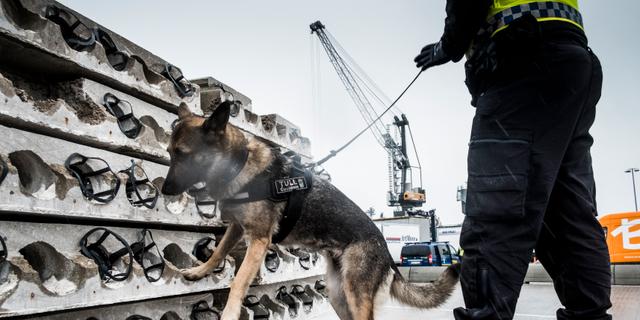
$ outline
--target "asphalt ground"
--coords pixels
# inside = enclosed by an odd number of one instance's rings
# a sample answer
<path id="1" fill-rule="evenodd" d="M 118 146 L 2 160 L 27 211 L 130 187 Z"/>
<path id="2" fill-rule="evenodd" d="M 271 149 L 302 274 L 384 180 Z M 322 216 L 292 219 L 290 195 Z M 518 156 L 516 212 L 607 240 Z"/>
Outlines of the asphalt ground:
<path id="1" fill-rule="evenodd" d="M 551 283 L 530 283 L 523 286 L 516 311 L 515 320 L 530 320 L 555 319 L 555 312 L 561 305 Z M 375 314 L 375 320 L 436 320 L 453 319 L 452 310 L 457 307 L 463 305 L 462 293 L 459 284 L 452 297 L 442 306 L 436 309 L 424 310 L 408 307 L 392 300 L 378 307 Z M 615 320 L 640 320 L 640 286 L 612 286 L 612 302 L 613 306 L 609 311 Z M 334 314 L 327 314 L 313 319 L 324 320 L 336 320 L 340 319 Z"/>

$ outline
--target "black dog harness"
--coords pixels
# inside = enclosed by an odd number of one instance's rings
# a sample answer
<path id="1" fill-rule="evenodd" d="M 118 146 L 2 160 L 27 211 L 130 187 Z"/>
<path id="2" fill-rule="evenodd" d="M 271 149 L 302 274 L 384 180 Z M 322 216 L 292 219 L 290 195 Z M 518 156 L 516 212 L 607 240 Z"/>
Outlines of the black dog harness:
<path id="1" fill-rule="evenodd" d="M 269 200 L 273 202 L 280 202 L 287 201 L 285 209 L 279 223 L 278 233 L 273 235 L 272 239 L 272 243 L 278 243 L 285 239 L 292 230 L 301 215 L 303 203 L 306 195 L 311 188 L 313 179 L 311 171 L 303 167 L 300 156 L 292 152 L 281 154 L 278 150 L 274 150 L 276 158 L 270 167 L 266 169 L 245 186 L 232 198 L 221 200 L 226 204 L 241 204 L 264 200 Z M 289 171 L 281 170 L 289 157 L 292 161 Z"/>

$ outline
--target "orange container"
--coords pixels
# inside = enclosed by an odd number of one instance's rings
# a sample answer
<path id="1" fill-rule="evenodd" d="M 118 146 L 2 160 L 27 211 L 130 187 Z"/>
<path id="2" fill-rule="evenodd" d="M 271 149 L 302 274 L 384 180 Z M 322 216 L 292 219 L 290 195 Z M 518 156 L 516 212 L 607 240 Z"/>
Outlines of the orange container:
<path id="1" fill-rule="evenodd" d="M 611 263 L 615 264 L 630 263 L 640 263 L 640 212 L 627 212 L 623 213 L 616 213 L 603 216 L 599 219 L 606 235 L 606 239 L 610 255 Z"/>

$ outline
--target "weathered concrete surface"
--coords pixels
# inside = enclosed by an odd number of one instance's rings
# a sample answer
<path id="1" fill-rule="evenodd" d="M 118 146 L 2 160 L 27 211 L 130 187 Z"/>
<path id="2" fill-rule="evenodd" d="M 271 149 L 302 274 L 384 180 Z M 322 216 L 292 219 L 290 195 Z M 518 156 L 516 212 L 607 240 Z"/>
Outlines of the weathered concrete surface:
<path id="1" fill-rule="evenodd" d="M 102 281 L 99 276 L 96 264 L 90 259 L 81 255 L 79 241 L 93 227 L 82 225 L 16 222 L 3 221 L 0 231 L 6 240 L 14 283 L 10 292 L 4 295 L 0 290 L 0 317 L 12 316 L 105 305 L 228 288 L 235 270 L 235 262 L 228 256 L 224 271 L 194 282 L 185 280 L 171 261 L 175 261 L 175 256 L 163 254 L 166 264 L 162 278 L 157 282 L 151 283 L 147 281 L 139 264 L 134 261 L 132 274 L 124 282 L 114 282 Z M 198 263 L 190 253 L 195 243 L 209 234 L 168 230 L 152 229 L 153 237 L 160 251 L 170 245 L 174 245 L 187 254 L 194 266 Z M 139 229 L 114 227 L 109 229 L 123 237 L 130 244 L 137 241 Z M 122 246 L 114 242 L 105 242 L 105 246 L 112 250 L 117 250 Z M 125 256 L 119 263 L 129 261 Z M 120 264 L 120 268 L 124 269 L 124 265 Z"/>
<path id="2" fill-rule="evenodd" d="M 187 295 L 176 297 L 172 297 L 146 301 L 94 308 L 83 310 L 41 315 L 30 316 L 23 319 L 36 320 L 85 320 L 92 317 L 102 320 L 123 320 L 134 315 L 138 315 L 148 317 L 155 320 L 160 319 L 171 320 L 170 315 L 177 316 L 185 320 L 190 318 L 192 306 L 199 301 L 206 301 L 210 308 L 214 303 L 212 293 L 201 293 L 199 294 Z M 222 313 L 214 307 L 213 309 Z"/>
<path id="3" fill-rule="evenodd" d="M 269 319 L 279 319 L 283 320 L 317 318 L 321 319 L 325 316 L 329 316 L 334 313 L 332 308 L 327 298 L 314 289 L 314 284 L 324 277 L 318 276 L 303 278 L 266 285 L 254 286 L 249 289 L 248 295 L 254 295 L 260 299 L 261 304 L 269 310 L 271 315 Z M 300 285 L 304 287 L 307 294 L 313 298 L 313 306 L 304 308 L 301 300 L 294 296 L 294 300 L 298 301 L 298 308 L 294 310 L 289 310 L 288 306 L 276 299 L 278 289 L 283 286 L 287 288 L 287 292 L 290 292 L 293 285 Z M 253 319 L 253 312 L 249 309 L 243 306 L 243 311 L 242 320 L 249 320 Z M 221 298 L 213 298 L 217 301 L 222 301 L 227 298 Z"/>
<path id="4" fill-rule="evenodd" d="M 250 103 L 248 106 L 241 98 L 239 103 L 234 106 L 231 114 L 230 123 L 249 133 L 262 138 L 284 148 L 297 152 L 308 159 L 312 159 L 309 139 L 302 136 L 300 128 L 281 116 L 275 114 L 263 115 L 259 115 L 253 112 Z M 193 80 L 201 87 L 202 98 L 201 105 L 203 114 L 210 114 L 219 103 L 228 99 L 228 98 L 219 87 L 221 84 L 216 80 L 211 78 Z M 226 91 L 231 89 L 225 86 Z M 235 94 L 233 98 L 237 100 Z"/>
<path id="5" fill-rule="evenodd" d="M 75 142 L 166 164 L 170 163 L 166 148 L 170 139 L 171 123 L 178 117 L 174 114 L 131 96 L 90 80 L 83 79 L 46 85 L 42 84 L 37 85 L 15 77 L 6 77 L 0 74 L 0 107 L 0 124 L 10 125 L 24 130 L 37 132 Z M 109 92 L 120 99 L 130 103 L 134 114 L 144 124 L 140 134 L 134 139 L 130 139 L 121 132 L 115 117 L 109 113 L 103 105 L 103 98 Z M 92 109 L 83 113 L 78 108 Z"/>
<path id="6" fill-rule="evenodd" d="M 310 277 L 324 275 L 326 272 L 326 259 L 323 254 L 318 254 L 316 262 L 311 264 L 310 268 L 306 270 L 301 266 L 299 257 L 291 254 L 285 248 L 280 246 L 276 246 L 276 250 L 280 259 L 280 264 L 277 270 L 274 272 L 269 271 L 263 263 L 253 285 L 261 285 L 282 282 L 301 277 Z"/>
<path id="7" fill-rule="evenodd" d="M 178 116 L 127 94 L 123 93 L 91 80 L 83 79 L 52 84 L 37 84 L 15 76 L 4 75 L 0 74 L 0 101 L 5 101 L 0 106 L 0 123 L 27 130 L 54 136 L 75 142 L 166 164 L 170 163 L 166 148 L 170 139 L 171 125 Z M 298 152 L 309 157 L 309 140 L 300 136 L 300 129 L 296 126 L 278 115 L 259 116 L 255 115 L 246 116 L 250 112 L 240 107 L 231 119 L 231 123 L 249 134 L 257 135 L 280 147 Z M 131 140 L 121 132 L 115 117 L 109 113 L 103 105 L 103 98 L 106 93 L 112 93 L 117 97 L 130 103 L 135 116 L 143 123 L 143 129 L 137 138 Z"/>
<path id="8" fill-rule="evenodd" d="M 216 290 L 228 288 L 236 268 L 235 260 L 228 256 L 223 271 L 194 282 L 184 280 L 178 270 L 200 264 L 190 253 L 196 242 L 209 234 L 169 230 L 151 229 L 156 244 L 167 264 L 161 281 L 149 283 L 144 276 L 142 269 L 136 262 L 131 276 L 125 282 L 110 282 L 100 280 L 96 263 L 80 254 L 79 240 L 94 226 L 80 225 L 3 221 L 0 233 L 5 238 L 9 250 L 8 259 L 11 265 L 10 282 L 0 285 L 0 317 L 12 316 L 106 305 L 205 291 L 213 291 L 224 296 L 225 292 Z M 316 299 L 315 306 L 323 306 L 325 301 L 321 295 L 311 289 L 324 274 L 324 262 L 321 258 L 311 270 L 305 270 L 300 267 L 299 261 L 283 253 L 278 272 L 272 273 L 261 268 L 261 277 L 249 291 L 260 297 L 268 293 L 274 301 L 276 289 L 283 285 L 302 284 L 308 293 Z M 114 232 L 121 236 L 130 244 L 137 241 L 139 229 L 130 228 L 108 227 Z M 104 243 L 111 250 L 117 250 L 122 246 L 115 242 Z M 283 312 L 273 300 L 270 306 L 277 312 Z M 286 251 L 280 247 L 278 251 Z"/>
<path id="9" fill-rule="evenodd" d="M 204 78 L 192 79 L 191 82 L 201 87 L 201 106 L 203 110 L 208 110 L 213 106 L 223 101 L 222 97 L 224 91 L 231 95 L 234 101 L 240 102 L 247 110 L 251 111 L 252 107 L 252 103 L 251 99 L 228 85 L 212 77 L 206 77 Z"/>
<path id="10" fill-rule="evenodd" d="M 123 71 L 118 71 L 112 68 L 101 44 L 97 43 L 88 51 L 76 51 L 67 46 L 62 36 L 58 25 L 41 16 L 47 6 L 53 4 L 72 12 L 90 28 L 100 26 L 94 22 L 54 1 L 48 0 L 20 0 L 18 1 L 2 1 L 0 8 L 0 58 L 3 63 L 24 70 L 63 75 L 73 75 L 92 79 L 133 95 L 141 99 L 168 109 L 174 109 L 181 103 L 186 103 L 195 109 L 199 109 L 199 90 L 196 85 L 194 96 L 183 98 L 179 96 L 172 83 L 160 74 L 159 65 L 163 66 L 167 62 L 141 48 L 131 46 L 131 42 L 123 42 L 121 37 L 117 37 L 107 29 L 117 43 L 120 50 L 132 55 L 138 55 L 146 61 L 146 67 L 135 59 L 130 59 Z"/>
<path id="11" fill-rule="evenodd" d="M 114 199 L 106 204 L 96 204 L 88 201 L 83 197 L 77 181 L 64 167 L 64 162 L 72 153 L 76 152 L 88 157 L 98 157 L 106 160 L 114 172 L 129 168 L 132 158 L 102 150 L 75 144 L 63 140 L 6 127 L 0 126 L 0 149 L 0 154 L 9 166 L 9 173 L 0 187 L 0 217 L 5 213 L 19 213 L 27 215 L 37 215 L 44 219 L 50 216 L 85 219 L 102 219 L 128 222 L 132 221 L 191 226 L 223 226 L 218 214 L 214 219 L 203 218 L 197 212 L 194 199 L 186 194 L 176 197 L 170 197 L 159 194 L 155 209 L 131 206 L 125 194 L 126 174 L 119 174 L 121 182 L 120 190 Z M 21 174 L 28 175 L 32 168 L 25 165 L 21 173 L 12 162 L 9 155 L 21 150 L 28 150 L 40 158 L 49 168 L 49 172 L 56 177 L 52 184 L 45 184 L 46 180 L 41 179 L 31 180 L 32 185 L 24 185 L 26 179 L 20 179 Z M 169 168 L 153 162 L 134 159 L 145 171 L 150 180 L 155 181 L 159 188 Z M 36 189 L 37 193 L 32 193 L 28 191 Z"/>
<path id="12" fill-rule="evenodd" d="M 183 319 L 190 319 L 191 309 L 194 304 L 200 301 L 206 301 L 208 306 L 221 314 L 226 302 L 228 292 L 222 291 L 210 293 L 192 294 L 117 305 L 92 308 L 82 310 L 44 315 L 36 315 L 27 317 L 24 319 L 35 320 L 85 320 L 92 317 L 102 320 L 122 320 L 133 315 L 139 315 L 148 317 L 152 319 L 160 319 L 164 316 L 166 320 L 170 313 Z M 270 319 L 304 319 L 315 318 L 320 319 L 334 314 L 332 308 L 327 299 L 313 289 L 314 283 L 322 277 L 311 277 L 280 283 L 250 288 L 248 294 L 260 298 L 262 303 L 271 313 Z M 307 293 L 314 299 L 313 306 L 307 309 L 299 308 L 297 317 L 292 318 L 285 305 L 276 299 L 276 292 L 282 285 L 290 289 L 292 285 L 302 285 Z M 241 320 L 253 320 L 253 314 L 250 309 L 243 307 Z"/>
<path id="13" fill-rule="evenodd" d="M 232 257 L 228 257 L 223 271 L 195 282 L 185 281 L 177 270 L 199 264 L 190 253 L 196 241 L 208 235 L 191 230 L 222 230 L 224 225 L 219 218 L 205 219 L 198 216 L 192 196 L 166 197 L 160 195 L 155 209 L 134 208 L 124 194 L 126 176 L 120 173 L 121 189 L 115 199 L 107 204 L 90 203 L 82 197 L 78 183 L 64 168 L 63 163 L 71 153 L 77 152 L 86 156 L 104 158 L 115 172 L 129 167 L 131 158 L 144 168 L 150 180 L 160 188 L 167 170 L 168 157 L 166 149 L 177 106 L 184 103 L 196 114 L 204 114 L 201 101 L 229 98 L 207 78 L 208 97 L 201 97 L 197 85 L 193 97 L 180 98 L 171 82 L 160 74 L 167 62 L 81 15 L 51 0 L 0 1 L 0 136 L 0 156 L 9 166 L 10 173 L 0 186 L 0 234 L 6 238 L 9 249 L 9 262 L 0 266 L 0 318 L 22 315 L 38 315 L 39 319 L 123 319 L 134 314 L 169 320 L 173 316 L 187 319 L 195 299 L 202 299 L 201 291 L 225 296 L 237 265 Z M 167 266 L 161 281 L 149 284 L 137 262 L 133 264 L 133 273 L 125 282 L 101 281 L 95 262 L 79 254 L 78 240 L 95 225 L 107 224 L 130 243 L 138 239 L 136 225 L 150 227 Z M 313 308 L 298 311 L 303 318 L 319 316 L 331 310 L 323 296 L 313 290 L 313 285 L 325 272 L 326 264 L 323 257 L 312 263 L 309 270 L 303 269 L 299 258 L 276 246 L 279 256 L 279 269 L 272 273 L 263 265 L 250 292 L 262 296 L 276 319 L 288 319 L 292 316 L 275 298 L 276 290 L 282 285 L 302 284 L 315 300 Z M 309 139 L 301 136 L 300 128 L 278 115 L 260 116 L 252 112 L 251 100 L 232 88 L 224 87 L 238 103 L 230 121 L 249 135 L 254 135 L 273 145 L 301 153 L 307 162 L 311 159 Z M 90 28 L 99 27 L 109 34 L 121 51 L 144 61 L 129 58 L 123 71 L 113 69 L 100 42 L 84 52 L 71 49 L 61 35 L 59 26 L 43 17 L 45 7 L 52 4 L 70 11 Z M 129 139 L 121 133 L 115 118 L 101 105 L 107 91 L 131 103 L 135 115 L 145 126 L 137 139 Z M 208 303 L 223 306 L 226 298 L 214 301 L 205 296 Z M 243 316 L 250 319 L 250 311 L 244 309 Z M 115 263 L 122 268 L 126 258 Z"/>

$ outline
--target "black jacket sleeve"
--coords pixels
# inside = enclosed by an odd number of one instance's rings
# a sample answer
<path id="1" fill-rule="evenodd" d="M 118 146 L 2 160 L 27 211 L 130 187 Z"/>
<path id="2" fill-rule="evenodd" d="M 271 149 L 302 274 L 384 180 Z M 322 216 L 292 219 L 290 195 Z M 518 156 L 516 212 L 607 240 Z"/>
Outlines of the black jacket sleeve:
<path id="1" fill-rule="evenodd" d="M 451 57 L 452 61 L 457 62 L 460 60 L 468 49 L 473 39 L 486 20 L 489 10 L 491 4 L 491 0 L 447 0 L 446 9 L 447 16 L 445 20 L 445 27 L 443 36 L 441 37 L 442 47 L 445 53 Z"/>

